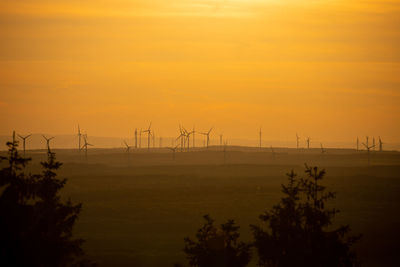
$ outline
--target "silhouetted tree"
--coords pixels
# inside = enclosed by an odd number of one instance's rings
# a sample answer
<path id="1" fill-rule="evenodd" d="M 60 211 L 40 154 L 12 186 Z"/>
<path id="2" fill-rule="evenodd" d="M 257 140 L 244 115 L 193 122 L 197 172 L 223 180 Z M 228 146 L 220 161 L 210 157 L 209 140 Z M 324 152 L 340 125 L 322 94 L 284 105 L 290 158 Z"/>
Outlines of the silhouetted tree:
<path id="1" fill-rule="evenodd" d="M 24 174 L 24 167 L 30 159 L 21 158 L 17 151 L 18 141 L 7 142 L 8 149 L 8 157 L 0 157 L 1 163 L 6 162 L 6 166 L 0 171 L 0 266 L 85 266 L 94 265 L 89 260 L 85 259 L 83 250 L 81 249 L 82 239 L 72 239 L 72 229 L 81 209 L 81 204 L 73 205 L 70 200 L 63 202 L 58 194 L 60 189 L 64 187 L 66 180 L 59 180 L 56 175 L 56 170 L 60 168 L 61 163 L 56 161 L 55 154 L 49 151 L 47 162 L 42 162 L 43 174 L 30 175 Z"/>
<path id="2" fill-rule="evenodd" d="M 361 236 L 349 236 L 350 229 L 348 225 L 332 229 L 333 218 L 339 211 L 333 208 L 325 209 L 325 202 L 336 197 L 334 192 L 325 192 L 325 187 L 319 184 L 325 174 L 325 170 L 319 171 L 317 167 L 310 167 L 306 166 L 306 178 L 298 179 L 294 172 L 287 174 L 289 179 L 288 184 L 282 186 L 283 197 L 280 202 L 271 209 L 260 216 L 261 221 L 267 224 L 268 230 L 264 230 L 262 227 L 251 225 L 255 241 L 254 245 L 259 253 L 259 266 L 353 266 L 357 264 L 356 255 L 351 251 L 351 247 Z"/>
<path id="3" fill-rule="evenodd" d="M 195 241 L 187 237 L 184 239 L 185 243 L 184 253 L 186 253 L 190 266 L 203 267 L 237 267 L 246 266 L 249 262 L 251 258 L 250 250 L 251 245 L 238 240 L 240 235 L 238 231 L 240 226 L 236 226 L 233 220 L 229 220 L 218 228 L 214 226 L 214 220 L 207 215 L 203 218 L 207 221 L 197 232 Z"/>

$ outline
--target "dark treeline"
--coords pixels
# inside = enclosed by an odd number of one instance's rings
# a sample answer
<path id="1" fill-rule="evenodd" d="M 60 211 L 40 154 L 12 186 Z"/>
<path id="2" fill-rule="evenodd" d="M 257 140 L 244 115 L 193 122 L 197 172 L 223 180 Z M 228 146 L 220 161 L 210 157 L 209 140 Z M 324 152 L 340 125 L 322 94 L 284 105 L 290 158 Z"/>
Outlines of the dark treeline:
<path id="1" fill-rule="evenodd" d="M 190 266 L 207 267 L 221 266 L 238 267 L 247 266 L 251 259 L 251 250 L 253 246 L 258 256 L 258 265 L 280 267 L 300 266 L 317 267 L 356 266 L 360 265 L 354 252 L 351 248 L 354 243 L 360 239 L 360 235 L 356 236 L 350 235 L 350 226 L 346 225 L 336 228 L 332 227 L 334 217 L 339 211 L 334 208 L 325 208 L 327 200 L 335 198 L 335 193 L 328 191 L 320 183 L 326 172 L 315 167 L 305 165 L 306 178 L 298 178 L 293 171 L 287 174 L 289 183 L 282 185 L 283 196 L 280 202 L 264 213 L 259 216 L 260 225 L 250 225 L 253 235 L 253 241 L 248 243 L 239 241 L 239 226 L 236 226 L 232 219 L 216 228 L 213 221 L 208 215 L 204 216 L 205 224 L 197 231 L 195 240 L 186 237 L 184 250 Z M 175 266 L 184 266 L 179 264 Z"/>
<path id="2" fill-rule="evenodd" d="M 39 266 L 43 267 L 52 266 L 91 266 L 96 265 L 86 258 L 81 246 L 84 240 L 72 238 L 72 230 L 81 210 L 81 204 L 74 204 L 69 200 L 64 202 L 60 199 L 59 192 L 65 185 L 66 180 L 57 178 L 56 171 L 63 165 L 55 159 L 55 155 L 49 148 L 47 161 L 41 163 L 43 171 L 39 174 L 26 174 L 23 169 L 31 159 L 21 157 L 17 151 L 18 141 L 8 142 L 8 157 L 0 157 L 1 163 L 6 165 L 0 171 L 0 266 Z"/>
<path id="3" fill-rule="evenodd" d="M 205 223 L 197 232 L 194 239 L 189 237 L 184 238 L 184 251 L 190 266 L 207 267 L 238 267 L 247 266 L 253 258 L 261 266 L 329 266 L 355 266 L 360 265 L 351 246 L 361 237 L 350 235 L 350 226 L 333 227 L 333 220 L 338 211 L 334 208 L 326 208 L 326 202 L 336 197 L 334 192 L 327 191 L 321 183 L 326 171 L 305 165 L 305 178 L 298 178 L 294 172 L 289 173 L 287 185 L 282 185 L 283 198 L 269 210 L 259 216 L 259 224 L 250 226 L 254 239 L 250 242 L 240 241 L 239 227 L 232 219 L 220 225 L 215 225 L 215 221 L 208 215 L 204 215 Z M 70 200 L 64 201 L 60 200 L 59 191 L 65 186 L 66 180 L 57 178 L 56 171 L 63 165 L 55 159 L 55 154 L 48 149 L 48 160 L 41 163 L 43 171 L 39 174 L 25 174 L 24 167 L 31 159 L 21 157 L 17 151 L 18 141 L 7 142 L 9 148 L 7 157 L 0 157 L 1 163 L 4 167 L 0 170 L 0 266 L 92 266 L 96 264 L 88 259 L 81 247 L 84 240 L 72 237 L 72 230 L 82 208 L 82 204 L 73 204 Z"/>

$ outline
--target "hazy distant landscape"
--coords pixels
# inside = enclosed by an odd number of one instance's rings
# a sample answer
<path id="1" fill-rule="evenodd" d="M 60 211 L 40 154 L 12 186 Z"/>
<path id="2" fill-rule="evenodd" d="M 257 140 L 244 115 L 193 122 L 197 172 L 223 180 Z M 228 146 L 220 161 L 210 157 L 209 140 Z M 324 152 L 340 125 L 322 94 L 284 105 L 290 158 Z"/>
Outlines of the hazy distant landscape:
<path id="1" fill-rule="evenodd" d="M 121 148 L 125 148 L 124 141 L 126 141 L 130 146 L 134 146 L 135 139 L 134 139 L 133 130 L 131 136 L 121 137 L 109 137 L 89 136 L 88 139 L 94 146 L 94 148 L 111 148 L 116 149 Z M 320 148 L 320 144 L 323 143 L 324 147 L 333 148 L 353 149 L 356 148 L 356 138 L 352 141 L 348 140 L 344 141 L 335 141 L 325 140 L 322 138 L 312 138 L 311 147 L 318 149 Z M 50 134 L 43 134 L 46 136 L 52 136 L 56 137 L 52 141 L 52 148 L 73 149 L 77 148 L 77 135 L 75 134 L 56 135 Z M 294 134 L 290 137 L 286 137 L 281 140 L 262 140 L 262 145 L 266 151 L 271 147 L 269 146 L 284 148 L 292 148 L 296 147 L 296 137 Z M 32 134 L 27 141 L 26 145 L 26 149 L 46 149 L 46 142 L 44 139 L 42 134 Z M 253 147 L 258 145 L 257 134 L 255 130 L 254 139 L 244 139 L 227 137 L 229 146 Z M 162 147 L 168 147 L 175 146 L 177 137 L 162 136 Z M 384 148 L 386 150 L 400 150 L 400 143 L 394 142 L 386 142 L 385 139 Z M 0 150 L 6 150 L 7 148 L 5 144 L 12 138 L 11 135 L 0 135 Z M 195 142 L 197 148 L 205 148 L 205 141 L 204 137 L 197 135 Z M 220 142 L 218 134 L 213 134 L 210 138 L 210 145 L 214 146 L 218 146 Z M 141 146 L 143 149 L 147 148 L 147 137 L 142 136 Z M 300 147 L 305 148 L 306 146 L 305 138 L 303 136 Z M 156 149 L 160 147 L 158 136 L 155 145 Z M 360 140 L 364 141 L 365 137 L 360 136 Z M 360 142 L 360 148 L 363 149 L 362 145 Z M 151 143 L 151 147 L 153 147 L 153 143 Z"/>
<path id="2" fill-rule="evenodd" d="M 174 160 L 171 151 L 164 149 L 134 151 L 129 153 L 122 149 L 89 149 L 87 158 L 76 150 L 55 149 L 58 159 L 64 163 L 59 175 L 69 179 L 62 195 L 84 203 L 83 210 L 75 229 L 75 234 L 87 240 L 84 246 L 90 256 L 102 266 L 170 266 L 177 262 L 185 263 L 185 256 L 182 251 L 184 237 L 193 235 L 202 222 L 202 215 L 209 214 L 220 223 L 229 218 L 235 219 L 241 227 L 241 232 L 244 240 L 251 240 L 249 225 L 259 223 L 258 216 L 281 198 L 280 185 L 286 181 L 286 173 L 293 169 L 302 176 L 304 163 L 326 168 L 327 174 L 324 184 L 337 193 L 337 199 L 330 204 L 343 211 L 336 217 L 335 225 L 350 223 L 354 233 L 362 233 L 364 238 L 355 246 L 364 266 L 398 266 L 399 262 L 396 252 L 398 248 L 400 216 L 400 152 L 371 152 L 371 167 L 367 166 L 366 151 L 332 149 L 323 154 L 318 150 L 276 149 L 275 154 L 266 149 L 239 147 L 228 147 L 225 162 L 222 147 L 210 147 L 209 151 L 202 149 L 190 152 L 177 153 Z M 38 167 L 38 162 L 46 157 L 44 150 L 28 151 L 34 162 L 26 168 L 33 173 Z M 250 266 L 255 266 L 254 260 Z"/>
<path id="3" fill-rule="evenodd" d="M 123 267 L 160 267 L 304 267 L 400 267 L 400 233 L 400 0 L 56 0 L 0 0 L 0 267 Z"/>

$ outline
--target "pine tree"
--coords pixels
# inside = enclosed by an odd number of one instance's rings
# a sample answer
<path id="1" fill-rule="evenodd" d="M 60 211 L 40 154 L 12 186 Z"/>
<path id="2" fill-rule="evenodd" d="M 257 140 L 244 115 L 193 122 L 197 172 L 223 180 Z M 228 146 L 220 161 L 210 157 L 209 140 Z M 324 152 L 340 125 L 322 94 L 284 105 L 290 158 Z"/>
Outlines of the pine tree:
<path id="1" fill-rule="evenodd" d="M 236 226 L 234 220 L 229 220 L 218 228 L 214 226 L 214 220 L 207 215 L 203 218 L 207 221 L 197 232 L 195 241 L 187 237 L 185 239 L 185 245 L 184 252 L 186 253 L 190 266 L 203 267 L 239 267 L 246 266 L 249 262 L 251 258 L 250 250 L 251 245 L 238 240 L 240 236 L 239 231 L 239 226 Z"/>
<path id="2" fill-rule="evenodd" d="M 333 208 L 325 209 L 325 202 L 336 197 L 334 192 L 325 192 L 325 187 L 319 183 L 325 175 L 325 170 L 320 170 L 316 167 L 310 167 L 306 165 L 306 178 L 298 179 L 293 171 L 288 174 L 288 185 L 282 185 L 283 199 L 271 209 L 260 216 L 261 221 L 267 225 L 268 231 L 259 226 L 251 225 L 255 241 L 254 244 L 258 253 L 260 266 L 330 266 L 352 266 L 357 265 L 357 259 L 351 247 L 361 236 L 349 236 L 350 228 L 347 224 L 332 230 L 333 218 L 339 211 Z"/>
<path id="3" fill-rule="evenodd" d="M 67 181 L 58 179 L 56 172 L 62 164 L 56 161 L 55 154 L 49 150 L 47 162 L 42 162 L 43 174 L 30 175 L 24 174 L 24 167 L 30 159 L 21 158 L 17 150 L 18 142 L 14 140 L 6 144 L 9 148 L 8 157 L 0 157 L 1 162 L 6 161 L 6 165 L 0 172 L 0 266 L 87 266 L 93 264 L 84 257 L 84 253 L 81 247 L 83 240 L 72 238 L 72 229 L 81 210 L 81 204 L 72 204 L 70 200 L 65 202 L 60 199 L 59 192 L 64 186 Z"/>

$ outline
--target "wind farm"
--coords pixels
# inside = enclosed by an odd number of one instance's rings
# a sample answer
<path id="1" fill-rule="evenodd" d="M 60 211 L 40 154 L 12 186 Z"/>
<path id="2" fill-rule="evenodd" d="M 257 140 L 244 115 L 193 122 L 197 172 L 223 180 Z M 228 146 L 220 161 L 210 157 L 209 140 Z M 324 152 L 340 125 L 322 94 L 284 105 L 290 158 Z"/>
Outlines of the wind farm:
<path id="1" fill-rule="evenodd" d="M 181 159 L 186 164 L 190 163 L 199 164 L 216 162 L 212 157 L 200 159 L 197 155 L 203 155 L 208 151 L 208 156 L 217 151 L 226 151 L 228 147 L 232 154 L 242 155 L 243 158 L 233 160 L 237 163 L 253 163 L 270 164 L 270 159 L 268 151 L 272 151 L 273 159 L 279 155 L 280 160 L 288 162 L 297 158 L 296 163 L 311 159 L 316 162 L 323 160 L 325 164 L 329 164 L 330 157 L 339 163 L 342 156 L 344 165 L 348 157 L 352 157 L 361 166 L 368 166 L 382 163 L 381 159 L 390 154 L 395 155 L 399 152 L 395 149 L 385 149 L 381 136 L 372 137 L 372 146 L 370 142 L 370 137 L 367 135 L 360 149 L 358 136 L 357 142 L 352 148 L 351 141 L 343 146 L 333 146 L 325 147 L 321 141 L 319 149 L 311 147 L 311 138 L 307 136 L 302 144 L 300 135 L 296 132 L 293 139 L 285 142 L 280 142 L 269 140 L 267 135 L 263 134 L 261 128 L 254 130 L 254 141 L 249 140 L 245 143 L 239 139 L 229 138 L 229 133 L 217 134 L 214 126 L 202 131 L 193 129 L 189 130 L 179 123 L 177 128 L 179 135 L 175 137 L 163 136 L 156 138 L 155 132 L 158 128 L 151 123 L 143 130 L 138 127 L 133 128 L 132 135 L 118 138 L 102 138 L 90 137 L 93 141 L 89 143 L 87 133 L 82 132 L 80 125 L 77 125 L 78 132 L 75 139 L 72 134 L 67 143 L 63 141 L 64 146 L 60 145 L 61 136 L 57 138 L 41 134 L 44 144 L 40 144 L 37 139 L 38 134 L 18 135 L 22 142 L 23 154 L 38 153 L 44 146 L 48 152 L 50 145 L 50 141 L 54 141 L 53 149 L 70 154 L 74 157 L 73 151 L 77 152 L 77 161 L 82 156 L 87 160 L 89 147 L 93 154 L 100 153 L 105 157 L 109 152 L 112 158 L 117 151 L 135 155 L 131 159 L 130 165 L 140 164 L 145 162 L 141 158 L 143 153 L 150 153 L 161 157 L 173 150 L 174 160 L 176 151 L 183 154 L 177 157 L 176 163 Z M 146 165 L 169 164 L 168 160 L 162 163 L 156 161 L 152 162 L 150 157 L 146 156 Z M 27 138 L 33 138 L 30 145 L 30 149 L 25 148 Z M 248 153 L 257 155 L 257 160 L 252 156 L 246 159 Z M 204 146 L 195 146 L 196 142 L 200 144 L 203 139 Z M 142 142 L 147 143 L 145 148 L 141 147 Z M 129 140 L 133 140 L 133 145 L 129 145 Z M 227 137 L 231 140 L 228 146 Z M 199 158 L 199 162 L 191 161 Z M 267 147 L 262 147 L 264 142 Z M 319 137 L 315 139 L 322 141 Z M 374 140 L 378 140 L 377 145 Z M 73 147 L 77 147 L 76 151 Z"/>
<path id="2" fill-rule="evenodd" d="M 57 143 L 62 137 L 56 136 L 32 134 L 25 148 L 25 156 L 34 159 L 25 168 L 29 170 L 35 169 L 51 150 L 64 165 L 62 174 L 69 177 L 71 186 L 65 192 L 86 200 L 88 214 L 82 216 L 83 223 L 78 225 L 77 232 L 83 234 L 87 241 L 88 252 L 104 266 L 132 263 L 131 253 L 121 252 L 126 245 L 133 246 L 135 259 L 151 266 L 182 260 L 182 256 L 172 253 L 180 248 L 180 236 L 197 223 L 197 219 L 177 222 L 173 217 L 165 218 L 162 213 L 183 212 L 192 219 L 196 210 L 205 208 L 224 217 L 235 210 L 241 214 L 242 224 L 250 223 L 251 219 L 263 205 L 261 200 L 271 193 L 272 188 L 279 189 L 280 175 L 289 169 L 299 169 L 305 163 L 322 166 L 333 175 L 329 181 L 342 196 L 342 200 L 337 206 L 345 211 L 341 215 L 359 231 L 365 233 L 379 233 L 379 237 L 367 235 L 362 246 L 356 250 L 365 259 L 378 262 L 383 254 L 390 261 L 390 255 L 383 253 L 370 253 L 368 248 L 377 244 L 390 248 L 397 244 L 397 238 L 389 231 L 396 231 L 381 220 L 366 217 L 359 207 L 367 208 L 378 218 L 388 213 L 395 214 L 390 218 L 395 221 L 398 205 L 394 200 L 398 192 L 393 185 L 400 185 L 396 177 L 400 172 L 400 152 L 394 149 L 385 149 L 382 137 L 376 136 L 378 149 L 373 150 L 372 137 L 365 137 L 362 148 L 349 141 L 349 147 L 339 147 L 329 146 L 314 134 L 314 142 L 320 141 L 320 147 L 312 148 L 308 137 L 302 142 L 299 134 L 293 133 L 287 147 L 268 140 L 268 134 L 262 134 L 262 141 L 264 145 L 260 147 L 260 128 L 254 127 L 252 145 L 235 145 L 227 131 L 222 136 L 217 126 L 189 131 L 182 125 L 176 125 L 177 137 L 161 136 L 164 144 L 152 145 L 153 132 L 160 132 L 156 123 L 152 123 L 143 131 L 143 142 L 147 143 L 145 147 L 140 147 L 140 127 L 132 127 L 131 136 L 116 138 L 114 147 L 104 147 L 105 140 L 90 136 L 79 128 L 80 135 L 71 135 L 70 148 L 57 147 Z M 119 228 L 111 231 L 107 230 L 112 220 L 99 220 L 103 216 L 112 218 L 118 222 Z M 115 251 L 104 255 L 101 247 L 107 247 L 109 242 L 115 242 Z M 125 217 L 131 211 L 147 221 L 146 226 L 133 217 Z M 193 146 L 195 132 L 199 133 L 197 143 L 204 139 L 205 146 Z M 32 141 L 40 137 L 41 146 L 32 150 Z M 228 204 L 236 200 L 239 196 L 244 203 L 234 206 Z M 159 205 L 163 212 L 150 212 L 153 205 Z M 156 257 L 142 256 L 150 249 L 154 250 Z M 120 235 L 129 229 L 136 238 Z M 95 241 L 98 230 L 103 232 L 102 240 Z M 371 203 L 380 203 L 384 208 L 371 208 Z M 163 227 L 170 227 L 170 235 L 162 231 Z M 182 203 L 192 203 L 177 207 L 175 201 Z M 382 181 L 390 181 L 392 185 L 382 185 Z M 368 219 L 374 221 L 368 225 L 363 222 Z M 145 243 L 148 239 L 157 241 L 151 244 Z M 379 190 L 373 192 L 368 189 L 373 187 Z M 250 209 L 246 202 L 253 203 Z M 96 179 L 96 186 L 90 185 Z M 136 242 L 146 245 L 136 246 Z M 207 200 L 202 196 L 206 192 Z M 168 242 L 168 249 L 163 245 Z M 156 223 L 162 219 L 163 224 Z M 120 200 L 123 194 L 125 201 Z M 88 225 L 96 225 L 95 229 Z M 108 199 L 106 203 L 100 200 Z"/>
<path id="3" fill-rule="evenodd" d="M 223 0 L 106 0 L 96 1 L 2 0 L 0 6 L 0 266 L 160 267 L 286 267 L 399 266 L 400 211 L 400 0 L 343 1 Z"/>

